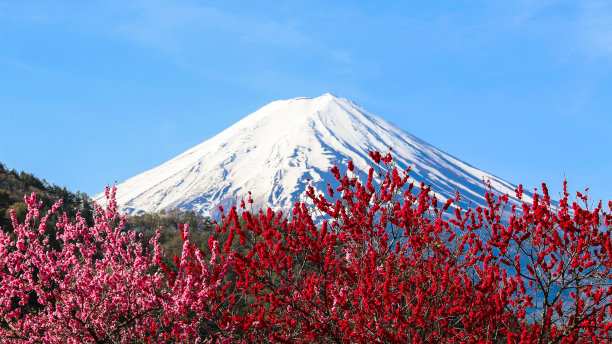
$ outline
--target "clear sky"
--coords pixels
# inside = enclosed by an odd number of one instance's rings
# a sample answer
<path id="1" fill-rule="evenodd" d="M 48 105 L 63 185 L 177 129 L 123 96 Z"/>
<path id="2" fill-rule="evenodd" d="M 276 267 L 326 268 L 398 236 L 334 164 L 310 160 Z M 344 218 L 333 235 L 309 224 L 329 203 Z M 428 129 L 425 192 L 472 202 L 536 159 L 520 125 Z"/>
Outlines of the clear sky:
<path id="1" fill-rule="evenodd" d="M 108 183 L 119 182 L 162 163 L 218 133 L 246 115 L 274 100 L 331 93 L 353 100 L 362 107 L 464 161 L 513 183 L 532 188 L 544 181 L 557 195 L 565 175 L 572 191 L 591 187 L 590 196 L 606 200 L 612 198 L 612 3 L 608 1 L 276 1 L 8 1 L 0 0 L 0 161 L 17 170 L 26 170 L 53 183 L 94 195 Z"/>

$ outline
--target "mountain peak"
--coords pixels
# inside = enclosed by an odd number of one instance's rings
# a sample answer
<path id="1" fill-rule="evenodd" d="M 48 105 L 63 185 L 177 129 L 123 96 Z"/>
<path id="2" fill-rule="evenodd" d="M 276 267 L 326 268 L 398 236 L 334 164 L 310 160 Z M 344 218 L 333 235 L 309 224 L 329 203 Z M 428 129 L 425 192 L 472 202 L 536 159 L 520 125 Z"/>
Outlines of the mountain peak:
<path id="1" fill-rule="evenodd" d="M 465 201 L 480 205 L 487 204 L 481 195 L 485 194 L 483 179 L 489 179 L 494 188 L 505 193 L 512 193 L 514 186 L 492 175 L 477 169 L 441 151 L 345 99 L 327 92 L 316 98 L 296 98 L 272 102 L 244 118 L 219 134 L 159 166 L 127 180 L 117 186 L 117 200 L 123 210 L 129 212 L 156 211 L 175 207 L 214 216 L 219 205 L 228 206 L 236 203 L 251 191 L 256 206 L 286 209 L 301 198 L 308 182 L 321 190 L 327 190 L 326 183 L 335 183 L 329 169 L 336 163 L 342 164 L 352 159 L 356 167 L 367 169 L 370 165 L 369 152 L 375 150 L 386 152 L 391 146 L 399 168 L 412 168 L 411 175 L 415 181 L 433 185 L 437 195 L 443 201 L 454 196 L 456 190 L 460 191 Z M 94 199 L 103 200 L 103 194 L 99 194 Z"/>
<path id="2" fill-rule="evenodd" d="M 343 98 L 331 93 L 326 93 L 317 97 L 299 97 L 287 100 L 281 100 L 274 102 L 268 105 L 277 104 L 283 104 L 294 103 L 289 107 L 294 107 L 293 111 L 291 111 L 293 115 L 309 115 L 313 112 L 321 111 L 338 104 L 349 105 L 355 105 L 350 100 Z M 299 105 L 303 107 L 303 109 L 298 109 Z M 262 109 L 266 108 L 268 106 L 264 106 Z"/>
<path id="3" fill-rule="evenodd" d="M 328 92 L 318 97 L 319 98 L 323 98 L 340 99 L 344 99 L 332 93 Z"/>
<path id="4" fill-rule="evenodd" d="M 253 130 L 254 134 L 260 131 L 270 131 L 269 134 L 274 136 L 283 135 L 288 132 L 293 130 L 298 131 L 304 131 L 320 122 L 347 122 L 347 115 L 361 112 L 356 110 L 357 106 L 348 100 L 329 93 L 326 93 L 316 98 L 306 97 L 299 97 L 286 100 L 275 101 L 261 108 L 243 119 L 227 129 L 232 135 L 236 134 L 235 131 L 248 131 Z"/>
<path id="5" fill-rule="evenodd" d="M 316 100 L 335 99 L 344 99 L 332 93 L 328 92 L 327 92 L 318 97 L 298 97 L 287 100 L 279 100 L 279 102 L 289 101 L 302 100 Z"/>

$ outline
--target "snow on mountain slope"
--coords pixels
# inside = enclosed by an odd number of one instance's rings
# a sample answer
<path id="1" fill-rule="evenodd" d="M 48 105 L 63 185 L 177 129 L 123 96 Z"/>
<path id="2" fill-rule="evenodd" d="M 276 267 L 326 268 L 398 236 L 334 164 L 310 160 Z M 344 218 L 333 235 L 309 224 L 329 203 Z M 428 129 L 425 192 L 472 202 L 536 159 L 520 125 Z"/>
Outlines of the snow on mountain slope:
<path id="1" fill-rule="evenodd" d="M 411 167 L 411 176 L 417 181 L 432 184 L 437 195 L 443 201 L 459 190 L 466 203 L 485 205 L 483 179 L 488 180 L 498 192 L 513 194 L 514 186 L 490 174 L 473 167 L 441 151 L 390 123 L 368 112 L 347 99 L 326 94 L 316 98 L 298 98 L 272 102 L 246 117 L 221 133 L 159 166 L 127 180 L 117 186 L 117 200 L 122 209 L 129 213 L 175 208 L 195 211 L 215 217 L 219 205 L 227 206 L 235 204 L 252 192 L 255 206 L 288 209 L 300 198 L 309 178 L 312 184 L 323 190 L 327 182 L 333 183 L 333 176 L 328 171 L 337 162 L 339 166 L 345 166 L 349 159 L 353 160 L 356 167 L 367 170 L 370 165 L 369 150 L 385 152 L 391 147 L 400 168 Z M 96 201 L 103 201 L 104 194 L 94 196 Z"/>

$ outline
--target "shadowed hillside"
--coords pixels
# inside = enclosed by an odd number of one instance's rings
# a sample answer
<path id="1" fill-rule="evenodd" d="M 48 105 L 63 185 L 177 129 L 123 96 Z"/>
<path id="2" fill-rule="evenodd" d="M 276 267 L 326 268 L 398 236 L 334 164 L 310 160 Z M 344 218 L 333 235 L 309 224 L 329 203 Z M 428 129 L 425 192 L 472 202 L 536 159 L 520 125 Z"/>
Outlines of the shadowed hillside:
<path id="1" fill-rule="evenodd" d="M 0 162 L 0 228 L 12 228 L 11 221 L 10 210 L 14 209 L 18 219 L 21 223 L 27 214 L 27 207 L 24 201 L 24 195 L 29 195 L 34 191 L 37 196 L 37 200 L 44 202 L 40 210 L 46 212 L 56 202 L 60 199 L 64 201 L 59 211 L 66 213 L 70 218 L 74 218 L 78 211 L 87 221 L 88 225 L 93 225 L 93 203 L 86 194 L 78 191 L 76 193 L 68 190 L 64 187 L 57 186 L 24 171 L 18 172 L 14 169 L 10 169 L 5 165 Z"/>

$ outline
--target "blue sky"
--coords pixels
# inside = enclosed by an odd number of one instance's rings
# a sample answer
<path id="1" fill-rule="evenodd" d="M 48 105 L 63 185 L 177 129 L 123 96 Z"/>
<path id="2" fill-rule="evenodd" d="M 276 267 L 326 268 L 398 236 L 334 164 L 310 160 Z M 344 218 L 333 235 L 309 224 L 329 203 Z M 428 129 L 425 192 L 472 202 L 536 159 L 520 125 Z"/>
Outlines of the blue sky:
<path id="1" fill-rule="evenodd" d="M 604 1 L 451 1 L 444 2 L 298 1 L 0 1 L 0 161 L 15 169 L 29 171 L 53 183 L 93 195 L 115 180 L 119 182 L 162 163 L 219 132 L 270 101 L 330 92 L 345 97 L 452 155 L 511 182 L 532 188 L 544 181 L 557 195 L 565 175 L 572 191 L 590 187 L 591 197 L 607 200 L 612 197 L 612 157 L 610 153 L 612 130 L 612 4 Z"/>

